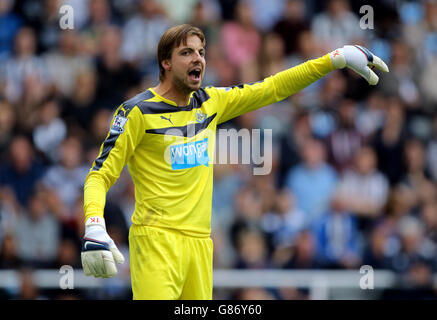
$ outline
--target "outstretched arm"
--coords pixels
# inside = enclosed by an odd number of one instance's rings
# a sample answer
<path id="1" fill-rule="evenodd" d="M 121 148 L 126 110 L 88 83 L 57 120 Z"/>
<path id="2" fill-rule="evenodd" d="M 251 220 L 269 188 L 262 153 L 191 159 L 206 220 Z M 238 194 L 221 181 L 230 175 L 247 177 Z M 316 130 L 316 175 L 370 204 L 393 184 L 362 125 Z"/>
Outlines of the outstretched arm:
<path id="1" fill-rule="evenodd" d="M 377 84 L 379 78 L 370 68 L 376 67 L 383 71 L 388 72 L 388 67 L 380 58 L 376 56 L 364 47 L 347 45 L 342 48 L 337 49 L 317 59 L 311 60 L 289 69 L 282 71 L 259 82 L 224 88 L 209 88 L 212 94 L 216 93 L 220 98 L 222 107 L 219 111 L 219 124 L 245 113 L 282 100 L 298 92 L 321 78 L 333 70 L 347 67 L 352 69 L 363 77 L 372 85 Z"/>

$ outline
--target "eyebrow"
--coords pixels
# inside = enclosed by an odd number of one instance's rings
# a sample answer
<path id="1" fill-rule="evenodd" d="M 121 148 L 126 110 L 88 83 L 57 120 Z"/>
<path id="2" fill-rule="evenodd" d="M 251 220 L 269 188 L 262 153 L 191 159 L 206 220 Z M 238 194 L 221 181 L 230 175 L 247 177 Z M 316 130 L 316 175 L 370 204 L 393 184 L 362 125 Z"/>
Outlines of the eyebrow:
<path id="1" fill-rule="evenodd" d="M 186 50 L 195 51 L 192 47 L 187 47 L 189 46 L 181 48 L 178 52 L 181 52 Z M 206 48 L 202 47 L 198 50 L 201 51 L 205 51 L 205 49 Z"/>

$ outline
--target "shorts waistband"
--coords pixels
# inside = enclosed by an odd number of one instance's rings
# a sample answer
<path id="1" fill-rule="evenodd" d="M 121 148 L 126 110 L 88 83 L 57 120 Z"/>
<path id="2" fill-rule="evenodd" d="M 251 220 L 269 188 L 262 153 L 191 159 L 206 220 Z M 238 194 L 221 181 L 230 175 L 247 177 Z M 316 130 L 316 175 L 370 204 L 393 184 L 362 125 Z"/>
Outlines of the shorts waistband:
<path id="1" fill-rule="evenodd" d="M 175 235 L 192 238 L 197 239 L 209 239 L 211 238 L 209 234 L 201 234 L 190 231 L 182 230 L 180 229 L 168 228 L 160 226 L 141 225 L 137 224 L 132 224 L 130 228 L 130 233 L 133 235 L 146 235 L 148 230 L 161 231 L 171 233 Z"/>

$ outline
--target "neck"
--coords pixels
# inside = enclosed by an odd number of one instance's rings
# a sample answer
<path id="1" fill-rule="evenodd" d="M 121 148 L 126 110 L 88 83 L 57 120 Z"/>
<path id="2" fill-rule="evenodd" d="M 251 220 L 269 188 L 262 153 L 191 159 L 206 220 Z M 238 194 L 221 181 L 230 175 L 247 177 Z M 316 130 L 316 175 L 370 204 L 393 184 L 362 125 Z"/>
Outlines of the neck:
<path id="1" fill-rule="evenodd" d="M 160 82 L 157 86 L 153 88 L 156 93 L 165 98 L 174 102 L 179 106 L 185 106 L 189 104 L 189 101 L 191 92 L 187 92 L 180 90 L 174 86 L 171 82 L 165 79 L 164 80 Z"/>

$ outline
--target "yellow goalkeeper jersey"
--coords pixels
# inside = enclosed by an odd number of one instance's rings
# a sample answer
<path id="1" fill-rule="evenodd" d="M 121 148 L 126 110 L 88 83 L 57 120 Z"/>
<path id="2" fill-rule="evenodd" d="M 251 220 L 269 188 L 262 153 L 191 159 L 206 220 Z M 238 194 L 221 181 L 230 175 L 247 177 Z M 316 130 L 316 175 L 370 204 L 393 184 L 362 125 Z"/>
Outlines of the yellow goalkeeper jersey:
<path id="1" fill-rule="evenodd" d="M 245 113 L 279 101 L 293 94 L 319 79 L 333 69 L 330 59 L 328 54 L 320 58 L 308 61 L 295 67 L 278 73 L 259 82 L 230 87 L 206 87 L 192 93 L 188 106 L 179 106 L 150 89 L 121 104 L 116 110 L 113 117 L 110 130 L 86 179 L 84 189 L 84 203 L 85 219 L 91 216 L 103 216 L 107 190 L 116 182 L 126 163 L 135 185 L 135 208 L 132 218 L 132 224 L 152 226 L 177 230 L 184 234 L 197 237 L 210 236 L 213 178 L 213 163 L 215 148 L 215 134 L 217 125 Z"/>

